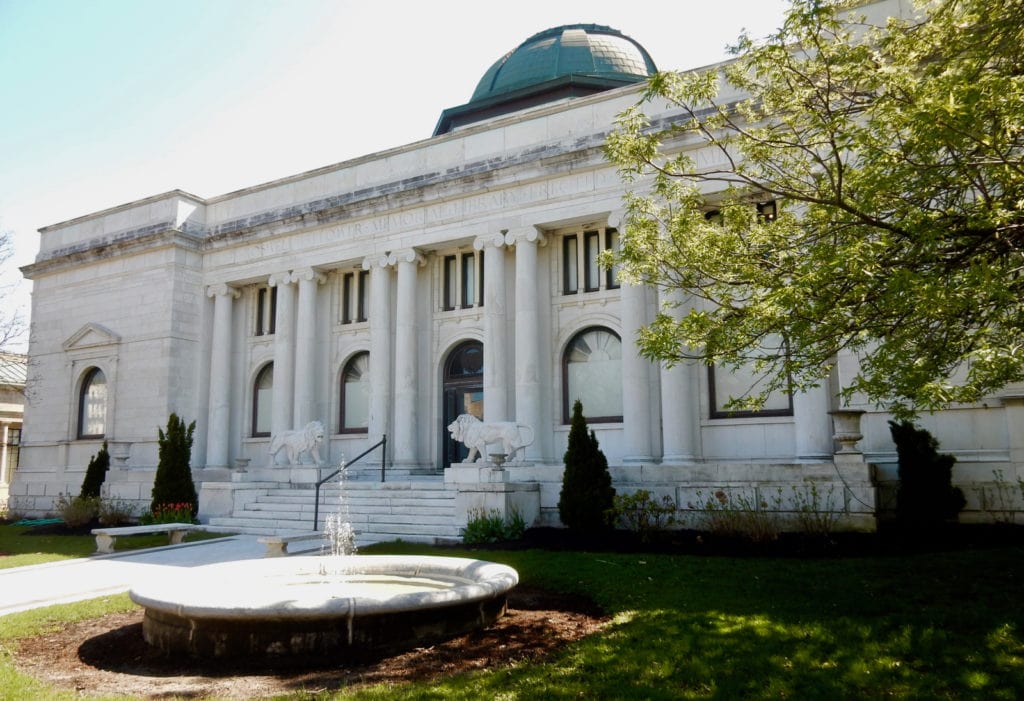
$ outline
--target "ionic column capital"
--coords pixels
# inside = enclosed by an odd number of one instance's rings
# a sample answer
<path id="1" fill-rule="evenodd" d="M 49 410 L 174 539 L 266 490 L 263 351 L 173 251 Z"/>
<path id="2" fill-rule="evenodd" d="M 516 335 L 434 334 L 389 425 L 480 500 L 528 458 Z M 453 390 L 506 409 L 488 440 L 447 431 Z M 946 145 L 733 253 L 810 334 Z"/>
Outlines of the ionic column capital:
<path id="1" fill-rule="evenodd" d="M 482 251 L 489 247 L 504 248 L 506 244 L 504 232 L 497 232 L 497 233 L 478 236 L 474 241 L 473 245 L 475 250 Z"/>
<path id="2" fill-rule="evenodd" d="M 225 283 L 218 283 L 220 284 L 209 285 L 206 290 L 206 295 L 211 298 L 219 296 L 229 296 L 233 299 L 238 299 L 241 291 Z"/>
<path id="3" fill-rule="evenodd" d="M 271 274 L 268 279 L 268 285 L 271 287 L 288 285 L 292 283 L 292 275 L 290 270 L 282 272 Z"/>
<path id="4" fill-rule="evenodd" d="M 361 266 L 362 270 L 371 270 L 376 267 L 385 268 L 391 266 L 389 254 L 374 254 L 363 259 Z"/>
<path id="5" fill-rule="evenodd" d="M 311 267 L 294 270 L 292 271 L 290 279 L 291 282 L 312 281 L 319 285 L 326 281 L 326 276 Z"/>
<path id="6" fill-rule="evenodd" d="M 418 266 L 424 265 L 426 261 L 425 257 L 418 251 L 412 248 L 391 252 L 388 256 L 388 265 L 395 265 L 398 263 L 413 263 Z"/>
<path id="7" fill-rule="evenodd" d="M 516 245 L 520 243 L 534 243 L 541 247 L 547 244 L 547 236 L 540 230 L 535 227 L 525 227 L 523 228 L 510 230 L 505 233 L 504 237 L 506 245 Z"/>

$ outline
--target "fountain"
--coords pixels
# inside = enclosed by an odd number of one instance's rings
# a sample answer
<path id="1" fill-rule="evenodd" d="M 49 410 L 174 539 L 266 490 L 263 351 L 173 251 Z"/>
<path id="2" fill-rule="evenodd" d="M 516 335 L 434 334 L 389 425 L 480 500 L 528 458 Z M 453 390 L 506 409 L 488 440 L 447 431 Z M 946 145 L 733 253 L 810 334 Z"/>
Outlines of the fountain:
<path id="1" fill-rule="evenodd" d="M 490 624 L 506 612 L 507 594 L 518 582 L 518 572 L 504 565 L 473 559 L 430 556 L 353 555 L 354 535 L 350 524 L 336 518 L 332 527 L 332 554 L 236 561 L 191 568 L 131 588 L 130 599 L 144 608 L 143 633 L 147 643 L 167 654 L 185 654 L 199 658 L 285 658 L 330 656 L 332 661 L 362 659 L 394 653 L 434 643 Z M 339 514 L 345 514 L 343 497 Z"/>

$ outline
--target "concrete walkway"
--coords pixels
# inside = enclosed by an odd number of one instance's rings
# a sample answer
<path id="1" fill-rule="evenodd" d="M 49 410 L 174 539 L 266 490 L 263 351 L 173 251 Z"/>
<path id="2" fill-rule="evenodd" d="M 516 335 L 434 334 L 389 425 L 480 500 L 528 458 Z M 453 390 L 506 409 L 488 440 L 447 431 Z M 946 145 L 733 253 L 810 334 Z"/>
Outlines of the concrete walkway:
<path id="1" fill-rule="evenodd" d="M 253 535 L 237 535 L 225 538 L 83 558 L 17 568 L 0 569 L 0 616 L 30 609 L 124 592 L 133 586 L 152 578 L 158 578 L 181 568 L 230 561 L 262 558 L 267 549 Z"/>

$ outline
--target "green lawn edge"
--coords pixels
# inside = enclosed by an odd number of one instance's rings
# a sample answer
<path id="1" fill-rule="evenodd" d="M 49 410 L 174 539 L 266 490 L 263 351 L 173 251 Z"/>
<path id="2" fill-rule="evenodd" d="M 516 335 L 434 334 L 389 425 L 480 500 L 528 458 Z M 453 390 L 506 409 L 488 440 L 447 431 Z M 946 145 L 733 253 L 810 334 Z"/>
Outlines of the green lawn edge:
<path id="1" fill-rule="evenodd" d="M 517 569 L 524 584 L 589 596 L 613 617 L 605 630 L 571 645 L 549 661 L 451 676 L 429 684 L 385 685 L 326 693 L 295 693 L 282 699 L 559 699 L 566 698 L 723 699 L 876 699 L 1015 699 L 1024 697 L 1024 609 L 1020 585 L 1024 580 L 1024 546 L 878 557 L 801 559 L 433 548 L 396 542 L 363 549 L 367 553 L 424 553 L 471 557 L 507 563 Z M 2 618 L 0 641 L 0 698 L 61 698 L 65 696 L 17 673 L 10 658 L 12 641 L 73 616 L 85 617 L 132 606 L 122 595 L 15 614 Z"/>

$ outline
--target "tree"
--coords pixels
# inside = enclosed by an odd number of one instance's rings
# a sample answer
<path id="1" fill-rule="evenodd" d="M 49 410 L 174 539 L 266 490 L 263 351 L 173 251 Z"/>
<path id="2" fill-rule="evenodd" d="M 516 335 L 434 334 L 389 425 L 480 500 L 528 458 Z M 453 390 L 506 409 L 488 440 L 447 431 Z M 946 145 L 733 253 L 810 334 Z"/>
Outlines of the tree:
<path id="1" fill-rule="evenodd" d="M 859 373 L 841 389 L 846 398 L 858 393 L 901 416 L 978 399 L 1007 383 L 1024 380 L 1024 85 L 1023 4 L 1017 0 L 932 0 L 920 2 L 912 19 L 890 19 L 884 28 L 860 22 L 847 2 L 793 0 L 781 30 L 761 43 L 743 35 L 734 49 L 737 58 L 720 73 L 659 73 L 651 79 L 640 103 L 621 115 L 605 151 L 632 189 L 626 196 L 627 220 L 618 261 L 623 279 L 683 292 L 690 300 L 680 310 L 665 309 L 640 335 L 643 354 L 675 364 L 691 358 L 735 368 L 752 362 L 767 378 L 750 405 L 777 389 L 806 389 L 826 379 L 842 350 L 859 359 Z M 648 104 L 665 102 L 681 111 L 680 118 L 655 124 L 643 113 Z M 771 200 L 778 209 L 760 217 L 754 204 Z"/>
<path id="2" fill-rule="evenodd" d="M 21 338 L 25 329 L 25 324 L 19 312 L 15 309 L 16 305 L 11 303 L 11 293 L 14 285 L 8 282 L 10 278 L 2 270 L 9 261 L 13 253 L 11 235 L 10 231 L 0 231 L 0 276 L 3 280 L 0 284 L 0 313 L 0 349 L 6 349 L 14 342 Z M 4 359 L 0 358 L 0 363 L 10 362 Z"/>
<path id="3" fill-rule="evenodd" d="M 564 455 L 565 468 L 558 506 L 561 521 L 571 530 L 586 534 L 597 533 L 608 529 L 607 513 L 614 507 L 615 490 L 612 485 L 606 457 L 599 448 L 599 443 L 593 431 L 588 432 L 580 400 L 576 400 L 573 407 L 567 450 Z"/>
<path id="4" fill-rule="evenodd" d="M 195 421 L 187 425 L 173 412 L 168 420 L 166 433 L 158 427 L 158 464 L 152 491 L 151 511 L 155 513 L 161 508 L 183 504 L 189 504 L 193 518 L 198 512 L 198 499 L 190 466 L 191 451 Z"/>

